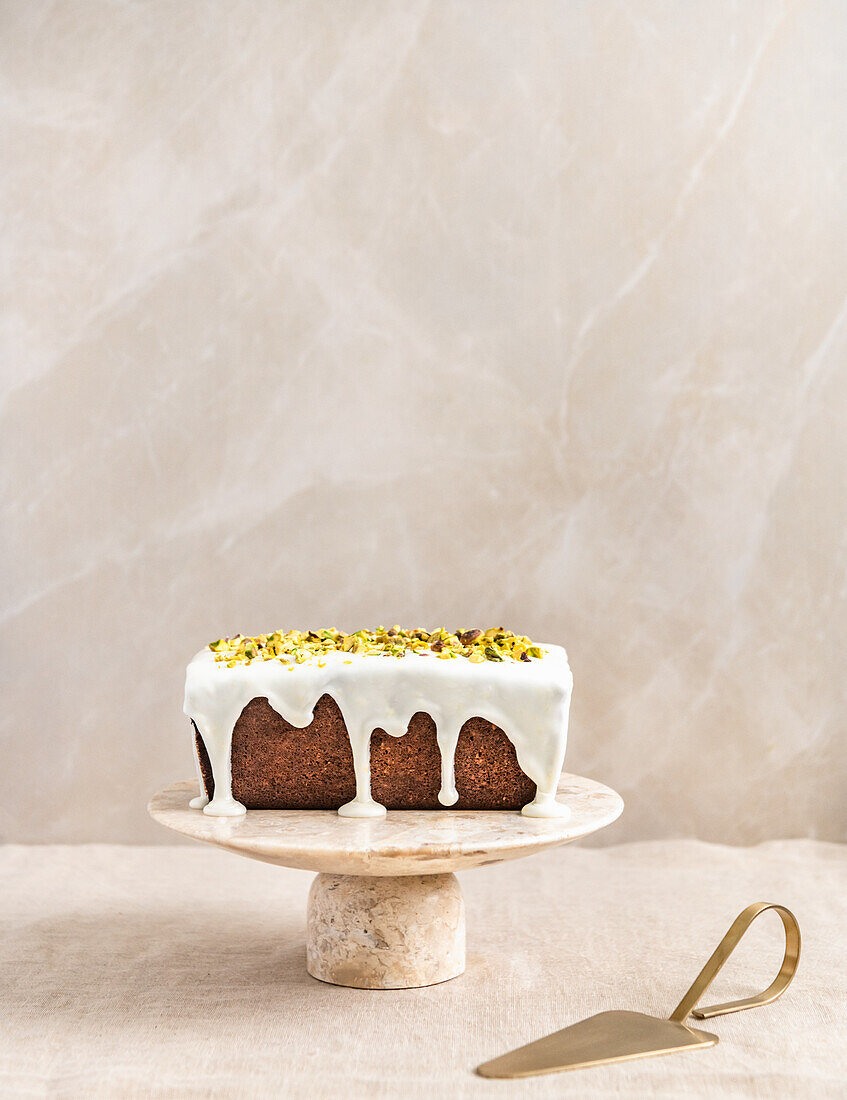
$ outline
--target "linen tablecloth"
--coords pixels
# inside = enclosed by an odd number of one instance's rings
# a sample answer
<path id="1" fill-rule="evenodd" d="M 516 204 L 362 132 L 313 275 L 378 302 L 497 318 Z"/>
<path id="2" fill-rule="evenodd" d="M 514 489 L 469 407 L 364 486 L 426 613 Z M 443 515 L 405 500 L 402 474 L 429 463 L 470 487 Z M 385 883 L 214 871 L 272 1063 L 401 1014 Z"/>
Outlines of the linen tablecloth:
<path id="1" fill-rule="evenodd" d="M 440 1097 L 841 1097 L 847 1093 L 847 847 L 809 841 L 773 842 L 744 850 L 689 841 L 637 843 L 599 850 L 571 845 L 535 857 L 462 874 L 468 917 L 468 968 L 464 976 L 439 986 L 407 991 L 362 991 L 328 986 L 309 978 L 304 967 L 305 900 L 311 874 L 265 866 L 208 847 L 0 847 L 0 1095 L 85 1097 L 402 1097 L 406 1100 Z M 803 932 L 803 952 L 796 982 L 776 1004 L 708 1022 L 721 1041 L 713 1048 L 634 1063 L 514 1082 L 486 1081 L 472 1074 L 475 1064 L 595 1012 L 621 1007 L 668 1015 L 739 910 L 755 900 L 779 901 L 795 910 Z M 782 929 L 777 916 L 767 913 L 756 922 L 706 997 L 708 1004 L 757 991 L 769 983 L 781 958 Z"/>

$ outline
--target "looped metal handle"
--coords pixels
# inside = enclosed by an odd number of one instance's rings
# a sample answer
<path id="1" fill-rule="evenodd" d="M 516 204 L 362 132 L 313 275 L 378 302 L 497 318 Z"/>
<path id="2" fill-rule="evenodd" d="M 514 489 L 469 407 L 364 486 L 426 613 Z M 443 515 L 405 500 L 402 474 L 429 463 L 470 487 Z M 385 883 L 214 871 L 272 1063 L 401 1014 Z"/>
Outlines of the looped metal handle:
<path id="1" fill-rule="evenodd" d="M 767 1004 L 778 998 L 787 988 L 796 973 L 799 960 L 801 941 L 799 925 L 793 914 L 786 907 L 773 903 L 756 903 L 749 906 L 739 914 L 669 1019 L 683 1024 L 690 1014 L 700 1019 L 705 1019 Z M 755 918 L 769 909 L 775 910 L 781 918 L 786 936 L 785 954 L 778 974 L 769 987 L 759 994 L 742 999 L 695 1010 L 695 1006 L 712 982 Z"/>

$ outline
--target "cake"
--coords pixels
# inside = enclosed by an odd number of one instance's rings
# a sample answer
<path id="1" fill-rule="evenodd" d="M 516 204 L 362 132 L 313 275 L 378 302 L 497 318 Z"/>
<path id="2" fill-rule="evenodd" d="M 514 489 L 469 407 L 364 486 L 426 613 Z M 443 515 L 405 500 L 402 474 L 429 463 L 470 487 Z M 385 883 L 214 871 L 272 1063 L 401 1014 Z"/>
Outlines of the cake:
<path id="1" fill-rule="evenodd" d="M 333 629 L 228 637 L 212 642 L 194 657 L 187 668 L 184 711 L 191 721 L 201 795 L 190 803 L 210 816 L 232 817 L 251 809 L 335 809 L 344 817 L 373 817 L 394 809 L 516 809 L 531 817 L 564 816 L 568 810 L 555 800 L 565 752 L 572 678 L 564 648 L 540 644 L 502 628 L 451 631 L 401 630 L 399 626 L 346 633 Z"/>

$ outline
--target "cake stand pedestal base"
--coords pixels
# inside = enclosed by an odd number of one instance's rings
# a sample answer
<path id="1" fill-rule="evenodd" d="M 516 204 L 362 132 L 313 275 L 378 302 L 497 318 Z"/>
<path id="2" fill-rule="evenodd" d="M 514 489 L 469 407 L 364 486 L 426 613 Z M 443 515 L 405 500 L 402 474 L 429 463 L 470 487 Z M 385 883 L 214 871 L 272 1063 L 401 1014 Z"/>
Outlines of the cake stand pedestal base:
<path id="1" fill-rule="evenodd" d="M 413 988 L 443 982 L 462 974 L 465 968 L 465 925 L 464 902 L 458 881 L 453 873 L 381 877 L 318 873 L 310 890 L 307 911 L 307 971 L 314 977 L 331 984 L 371 989 Z"/>

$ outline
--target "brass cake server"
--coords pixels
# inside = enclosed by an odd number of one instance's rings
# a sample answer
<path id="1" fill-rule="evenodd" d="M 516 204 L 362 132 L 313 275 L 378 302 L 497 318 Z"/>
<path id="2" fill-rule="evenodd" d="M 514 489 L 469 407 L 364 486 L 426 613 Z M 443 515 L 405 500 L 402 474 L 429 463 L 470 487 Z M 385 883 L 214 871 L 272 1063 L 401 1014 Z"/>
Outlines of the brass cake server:
<path id="1" fill-rule="evenodd" d="M 667 1054 L 679 1051 L 715 1045 L 719 1041 L 716 1035 L 687 1026 L 685 1022 L 690 1015 L 703 1019 L 765 1005 L 780 997 L 792 980 L 798 966 L 801 942 L 799 925 L 793 914 L 785 907 L 774 903 L 754 903 L 741 912 L 678 1005 L 667 1020 L 635 1011 L 608 1011 L 597 1014 L 478 1066 L 477 1073 L 488 1078 L 520 1078 Z M 786 939 L 784 958 L 777 976 L 768 988 L 756 995 L 702 1009 L 694 1008 L 755 918 L 769 909 L 775 910 L 782 920 Z"/>

